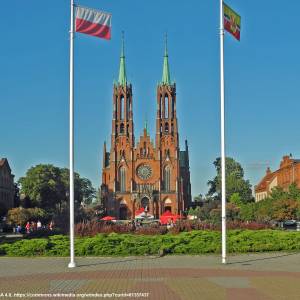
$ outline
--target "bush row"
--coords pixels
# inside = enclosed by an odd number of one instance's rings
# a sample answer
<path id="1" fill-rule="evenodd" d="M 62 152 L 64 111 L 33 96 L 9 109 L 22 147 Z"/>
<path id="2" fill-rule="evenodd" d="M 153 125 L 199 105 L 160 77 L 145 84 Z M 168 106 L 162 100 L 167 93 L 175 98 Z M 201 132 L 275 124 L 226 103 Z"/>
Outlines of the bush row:
<path id="1" fill-rule="evenodd" d="M 99 234 L 94 237 L 80 237 L 75 239 L 75 252 L 77 256 L 114 256 L 147 255 L 156 255 L 160 253 L 169 254 L 194 254 L 221 253 L 221 233 L 218 231 L 197 231 L 185 232 L 175 235 L 171 234 L 159 235 L 145 235 L 123 234 L 109 233 L 111 234 Z M 232 253 L 259 252 L 270 251 L 300 251 L 300 232 L 288 232 L 268 229 L 256 231 L 252 230 L 228 230 L 228 251 Z M 55 235 L 47 238 L 22 240 L 9 244 L 7 243 L 0 245 L 0 255 L 13 256 L 69 256 L 69 240 L 67 236 L 61 235 Z"/>
<path id="2" fill-rule="evenodd" d="M 94 236 L 100 233 L 109 234 L 113 232 L 123 234 L 155 235 L 165 234 L 169 232 L 173 234 L 177 234 L 183 232 L 189 232 L 195 230 L 221 230 L 221 224 L 214 224 L 210 222 L 206 222 L 198 220 L 184 220 L 176 223 L 172 229 L 168 230 L 166 226 L 161 226 L 153 224 L 146 226 L 137 227 L 130 224 L 117 224 L 104 222 L 100 222 L 96 220 L 91 221 L 83 222 L 75 224 L 75 234 L 81 237 L 88 236 Z M 271 228 L 271 224 L 265 224 L 254 222 L 227 221 L 227 229 L 250 229 L 254 230 L 267 229 Z"/>

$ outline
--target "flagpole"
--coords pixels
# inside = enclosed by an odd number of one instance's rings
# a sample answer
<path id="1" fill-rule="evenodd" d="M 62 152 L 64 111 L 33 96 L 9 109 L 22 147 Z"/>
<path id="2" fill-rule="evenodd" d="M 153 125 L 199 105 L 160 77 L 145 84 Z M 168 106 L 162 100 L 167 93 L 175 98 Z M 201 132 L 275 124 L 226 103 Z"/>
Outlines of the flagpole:
<path id="1" fill-rule="evenodd" d="M 70 128 L 69 139 L 70 137 L 69 144 L 70 148 L 69 150 L 70 178 L 70 190 L 69 194 L 70 198 L 70 261 L 68 265 L 69 268 L 73 268 L 77 266 L 74 260 L 74 0 L 71 0 L 71 9 L 70 32 L 70 125 L 69 123 Z"/>
<path id="2" fill-rule="evenodd" d="M 224 23 L 223 4 L 223 0 L 220 0 L 220 87 L 221 109 L 221 181 L 222 189 L 221 187 L 222 203 L 222 263 L 226 265 L 226 187 L 225 176 L 226 172 L 225 167 L 225 104 L 224 81 Z"/>

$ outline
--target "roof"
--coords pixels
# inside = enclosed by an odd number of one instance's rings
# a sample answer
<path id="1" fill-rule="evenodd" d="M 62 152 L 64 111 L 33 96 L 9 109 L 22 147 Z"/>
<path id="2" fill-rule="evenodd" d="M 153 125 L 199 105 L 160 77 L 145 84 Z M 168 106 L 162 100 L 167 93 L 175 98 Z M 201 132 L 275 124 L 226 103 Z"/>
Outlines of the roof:
<path id="1" fill-rule="evenodd" d="M 125 61 L 124 44 L 124 36 L 122 36 L 122 44 L 120 60 L 119 77 L 118 81 L 119 85 L 123 86 L 124 87 L 126 86 L 127 80 L 126 74 Z"/>
<path id="2" fill-rule="evenodd" d="M 267 187 L 267 182 L 271 181 L 275 176 L 277 172 L 277 171 L 273 172 L 270 172 L 266 174 L 263 178 L 258 184 L 255 188 L 255 191 L 260 190 L 265 190 Z"/>
<path id="3" fill-rule="evenodd" d="M 0 161 L 0 168 L 3 168 L 5 165 L 11 174 L 11 169 L 8 162 L 7 158 L 1 158 Z"/>
<path id="4" fill-rule="evenodd" d="M 168 59 L 167 42 L 167 38 L 166 36 L 165 43 L 165 49 L 163 65 L 163 70 L 162 79 L 161 83 L 165 85 L 170 85 L 171 83 L 170 77 L 169 64 Z"/>
<path id="5" fill-rule="evenodd" d="M 2 158 L 1 160 L 0 158 L 0 166 L 3 166 L 5 162 L 6 158 Z"/>

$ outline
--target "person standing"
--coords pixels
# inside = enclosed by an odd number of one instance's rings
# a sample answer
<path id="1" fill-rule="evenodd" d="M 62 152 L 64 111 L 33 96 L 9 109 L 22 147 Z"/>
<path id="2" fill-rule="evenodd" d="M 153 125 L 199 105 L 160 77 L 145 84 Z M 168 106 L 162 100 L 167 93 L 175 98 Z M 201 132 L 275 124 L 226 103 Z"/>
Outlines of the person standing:
<path id="1" fill-rule="evenodd" d="M 40 230 L 42 227 L 41 221 L 39 219 L 37 222 L 37 230 Z"/>
<path id="2" fill-rule="evenodd" d="M 49 228 L 52 232 L 54 224 L 52 220 L 49 225 Z"/>
<path id="3" fill-rule="evenodd" d="M 30 232 L 30 225 L 29 220 L 26 224 L 25 229 L 26 227 L 26 233 L 29 234 Z"/>

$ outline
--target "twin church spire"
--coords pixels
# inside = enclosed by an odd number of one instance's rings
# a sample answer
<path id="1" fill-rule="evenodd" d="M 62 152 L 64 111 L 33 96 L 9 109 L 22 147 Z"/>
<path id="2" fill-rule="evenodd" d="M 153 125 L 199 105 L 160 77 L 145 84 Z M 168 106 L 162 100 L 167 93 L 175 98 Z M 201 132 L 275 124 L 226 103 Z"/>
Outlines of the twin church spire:
<path id="1" fill-rule="evenodd" d="M 161 83 L 164 85 L 170 85 L 171 83 L 170 76 L 169 65 L 168 58 L 167 41 L 167 34 L 165 37 L 165 48 L 163 64 L 163 68 L 162 81 Z"/>
<path id="2" fill-rule="evenodd" d="M 122 44 L 121 49 L 120 64 L 119 73 L 119 77 L 118 81 L 119 85 L 124 86 L 126 86 L 127 82 L 126 72 L 125 63 L 125 58 L 124 41 L 124 34 L 122 31 Z"/>
<path id="3" fill-rule="evenodd" d="M 124 47 L 125 49 L 124 42 L 124 34 L 122 31 L 122 42 L 121 51 L 120 62 L 119 73 L 118 84 L 122 86 L 126 86 L 127 82 L 126 70 L 125 63 L 125 52 Z M 165 48 L 163 62 L 163 66 L 162 79 L 161 84 L 164 85 L 170 85 L 171 83 L 169 65 L 168 57 L 167 40 L 167 34 L 165 37 Z"/>

